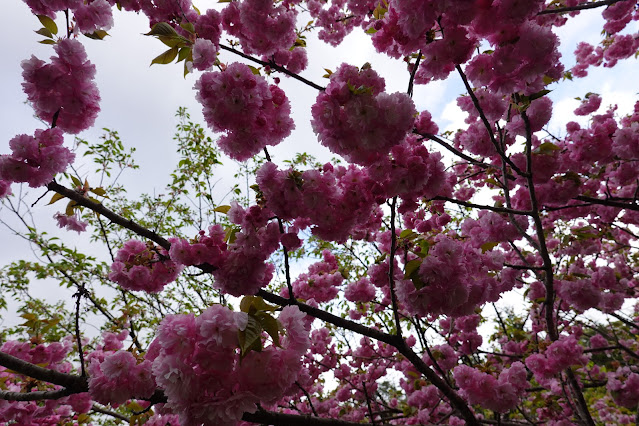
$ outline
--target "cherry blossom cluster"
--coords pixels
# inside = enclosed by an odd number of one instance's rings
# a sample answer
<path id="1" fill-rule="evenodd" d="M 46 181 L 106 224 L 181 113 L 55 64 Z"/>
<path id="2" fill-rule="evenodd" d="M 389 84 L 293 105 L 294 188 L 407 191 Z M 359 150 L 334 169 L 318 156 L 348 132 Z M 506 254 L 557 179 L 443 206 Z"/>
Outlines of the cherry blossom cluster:
<path id="1" fill-rule="evenodd" d="M 58 56 L 51 56 L 51 63 L 47 63 L 33 56 L 28 60 L 22 61 L 24 83 L 23 88 L 38 117 L 49 123 L 53 123 L 55 118 L 55 125 L 65 132 L 70 133 L 77 133 L 92 126 L 100 110 L 99 103 L 100 99 L 99 92 L 93 79 L 96 71 L 94 66 L 88 59 L 84 48 L 80 42 L 74 39 L 62 39 L 53 47 Z"/>
<path id="2" fill-rule="evenodd" d="M 572 274 L 584 272 L 591 276 L 588 278 L 569 280 L 558 280 L 556 290 L 558 295 L 567 302 L 580 311 L 584 311 L 590 308 L 597 307 L 606 312 L 613 312 L 621 308 L 624 300 L 624 294 L 629 290 L 628 281 L 627 279 L 618 280 L 613 269 L 606 266 L 602 266 L 593 271 L 589 271 L 588 269 L 575 267 L 570 269 Z"/>
<path id="3" fill-rule="evenodd" d="M 573 365 L 585 365 L 589 358 L 583 354 L 583 348 L 574 336 L 561 336 L 560 339 L 548 346 L 544 354 L 533 354 L 527 357 L 525 361 L 526 366 L 533 372 L 536 381 L 543 386 L 551 386 L 555 375 L 561 371 Z"/>
<path id="4" fill-rule="evenodd" d="M 521 236 L 516 227 L 504 216 L 494 212 L 486 211 L 479 211 L 477 219 L 468 218 L 463 221 L 461 229 L 463 235 L 469 237 L 469 244 L 476 248 L 481 248 L 481 246 L 487 243 L 497 243 L 520 240 Z M 524 219 L 520 219 L 518 222 L 520 229 L 527 229 L 528 225 Z"/>
<path id="5" fill-rule="evenodd" d="M 23 0 L 31 9 L 34 14 L 44 15 L 54 19 L 56 16 L 56 12 L 65 11 L 70 11 L 73 15 L 76 22 L 76 28 L 83 33 L 91 33 L 99 29 L 104 30 L 108 30 L 113 26 L 112 6 L 108 0 L 94 0 L 90 2 L 86 2 L 83 0 Z"/>
<path id="6" fill-rule="evenodd" d="M 321 170 L 311 170 L 300 172 L 292 170 L 279 170 L 274 163 L 265 163 L 257 173 L 257 182 L 266 200 L 266 205 L 279 217 L 286 220 L 296 219 L 304 226 L 313 225 L 313 234 L 327 240 L 344 241 L 350 236 L 363 239 L 367 234 L 378 230 L 382 215 L 370 189 L 373 183 L 364 170 L 352 165 L 348 167 L 336 166 L 327 163 Z M 335 217 L 341 218 L 336 222 Z"/>
<path id="7" fill-rule="evenodd" d="M 639 374 L 632 371 L 630 367 L 624 366 L 626 367 L 620 367 L 614 372 L 608 374 L 607 388 L 611 393 L 616 403 L 630 409 L 636 409 L 639 403 Z"/>
<path id="8" fill-rule="evenodd" d="M 502 370 L 498 378 L 466 365 L 460 365 L 454 368 L 453 375 L 457 384 L 460 388 L 462 393 L 471 404 L 478 404 L 493 411 L 503 413 L 515 408 L 529 385 L 527 379 L 527 374 L 525 366 L 520 362 L 515 362 L 508 368 Z"/>
<path id="9" fill-rule="evenodd" d="M 339 270 L 339 265 L 335 256 L 328 250 L 322 251 L 323 260 L 310 265 L 307 273 L 300 274 L 292 283 L 293 293 L 296 299 L 308 300 L 313 299 L 318 303 L 328 302 L 337 296 L 339 292 L 339 287 L 342 283 L 344 279 Z M 282 295 L 288 298 L 288 289 L 282 289 Z"/>
<path id="10" fill-rule="evenodd" d="M 524 2 L 481 1 L 445 2 L 408 0 L 390 2 L 388 10 L 381 19 L 365 22 L 377 50 L 396 58 L 420 51 L 425 57 L 416 73 L 416 83 L 426 83 L 434 79 L 443 79 L 459 65 L 469 62 L 466 70 L 470 79 L 478 86 L 487 86 L 493 91 L 504 94 L 519 91 L 526 93 L 535 93 L 545 86 L 544 77 L 558 79 L 563 69 L 558 60 L 560 55 L 557 50 L 558 40 L 550 30 L 534 19 L 544 3 L 540 0 Z M 493 46 L 495 50 L 477 55 L 471 60 L 472 55 L 480 40 L 485 40 Z"/>
<path id="11" fill-rule="evenodd" d="M 240 63 L 232 63 L 224 71 L 204 73 L 194 86 L 197 91 L 196 99 L 203 105 L 203 113 L 208 125 L 215 131 L 227 133 L 218 140 L 219 148 L 233 159 L 243 161 L 258 153 L 268 145 L 276 145 L 289 135 L 294 127 L 293 121 L 290 117 L 290 104 L 283 91 L 275 85 L 269 85 L 263 77 L 254 74 L 248 66 Z"/>
<path id="12" fill-rule="evenodd" d="M 128 240 L 116 254 L 115 260 L 111 266 L 111 271 L 108 275 L 109 279 L 117 283 L 125 289 L 137 291 L 144 291 L 154 293 L 161 291 L 165 285 L 175 280 L 183 268 L 169 259 L 167 251 L 151 244 L 136 240 Z"/>
<path id="13" fill-rule="evenodd" d="M 165 408 L 180 416 L 180 424 L 235 425 L 245 412 L 255 412 L 257 402 L 269 403 L 285 395 L 301 374 L 300 356 L 310 347 L 309 333 L 304 314 L 296 307 L 285 307 L 277 319 L 287 334 L 280 339 L 281 346 L 270 345 L 260 352 L 252 351 L 240 359 L 238 332 L 245 330 L 249 322 L 249 316 L 243 312 L 234 312 L 221 305 L 212 305 L 201 316 L 187 315 L 169 315 L 162 321 L 156 337 L 145 357 L 153 363 L 153 374 L 157 383 L 163 390 L 168 399 Z"/>
<path id="14" fill-rule="evenodd" d="M 639 46 L 637 39 L 637 33 L 633 34 L 619 34 L 633 20 L 639 19 L 639 13 L 636 8 L 636 4 L 631 1 L 616 2 L 605 9 L 601 16 L 607 21 L 603 28 L 607 35 L 600 45 L 596 47 L 588 43 L 584 42 L 579 43 L 575 52 L 577 63 L 571 70 L 573 76 L 578 77 L 584 77 L 588 74 L 587 69 L 591 66 L 598 66 L 613 67 L 619 60 L 627 58 L 634 54 Z"/>
<path id="15" fill-rule="evenodd" d="M 151 372 L 151 361 L 139 359 L 130 352 L 122 349 L 122 341 L 126 336 L 126 331 L 117 335 L 110 333 L 105 333 L 105 343 L 87 356 L 89 379 L 89 393 L 92 399 L 103 404 L 109 404 L 116 407 L 133 398 L 148 399 L 155 393 L 156 385 Z"/>
<path id="16" fill-rule="evenodd" d="M 240 226 L 236 231 L 234 235 L 235 240 L 229 244 L 223 261 L 213 273 L 215 279 L 214 286 L 224 292 L 235 296 L 255 294 L 259 289 L 267 285 L 272 279 L 274 267 L 268 260 L 271 254 L 278 249 L 281 236 L 277 222 L 270 220 L 273 216 L 271 211 L 256 205 L 244 210 L 238 203 L 233 203 L 228 215 L 231 222 Z"/>
<path id="17" fill-rule="evenodd" d="M 439 326 L 443 333 L 449 336 L 447 340 L 450 345 L 457 350 L 459 354 L 470 355 L 476 351 L 483 344 L 483 338 L 479 333 L 478 328 L 481 319 L 479 315 L 474 314 L 454 318 L 450 317 L 443 318 L 439 320 Z M 442 352 L 451 356 L 447 349 Z"/>
<path id="18" fill-rule="evenodd" d="M 295 24 L 297 12 L 293 9 L 288 8 L 283 5 L 276 5 L 273 1 L 253 0 L 243 0 L 238 2 L 232 2 L 222 11 L 222 19 L 224 30 L 239 39 L 245 53 L 270 56 L 281 50 L 289 49 L 296 40 Z"/>
<path id="19" fill-rule="evenodd" d="M 449 175 L 445 172 L 441 154 L 437 152 L 430 152 L 415 135 L 409 135 L 403 142 L 391 148 L 390 153 L 390 158 L 382 158 L 378 161 L 370 165 L 366 169 L 370 178 L 375 182 L 376 186 L 370 189 L 379 199 L 391 198 L 396 195 L 404 201 L 403 211 L 408 210 L 408 206 L 414 207 L 420 198 L 430 199 L 440 195 L 448 196 L 452 194 L 448 181 Z"/>
<path id="20" fill-rule="evenodd" d="M 274 266 L 266 261 L 272 253 L 280 246 L 280 238 L 288 242 L 290 249 L 297 248 L 293 240 L 300 242 L 295 233 L 280 234 L 277 223 L 271 220 L 273 215 L 271 211 L 256 205 L 245 209 L 234 201 L 228 213 L 232 226 L 225 230 L 219 225 L 210 226 L 208 235 L 202 230 L 195 239 L 188 241 L 186 239 L 172 238 L 169 254 L 171 261 L 182 266 L 201 265 L 205 264 L 214 267 L 215 287 L 227 293 L 235 296 L 255 294 L 259 289 L 267 285 L 272 278 Z"/>
<path id="21" fill-rule="evenodd" d="M 33 136 L 23 134 L 15 137 L 8 142 L 13 154 L 0 156 L 0 178 L 6 182 L 26 182 L 31 187 L 43 186 L 50 182 L 57 173 L 64 172 L 75 156 L 69 149 L 63 146 L 64 140 L 62 131 L 57 128 L 45 130 L 37 130 Z"/>
<path id="22" fill-rule="evenodd" d="M 121 0 L 119 2 L 124 9 L 137 12 L 141 11 L 149 18 L 150 26 L 160 22 L 172 22 L 178 24 L 185 19 L 189 22 L 195 22 L 197 18 L 198 13 L 193 9 L 191 0 Z"/>
<path id="23" fill-rule="evenodd" d="M 345 36 L 364 21 L 364 17 L 374 10 L 378 2 L 377 0 L 334 0 L 330 2 L 323 2 L 320 0 L 307 0 L 306 5 L 311 16 L 315 21 L 315 25 L 321 30 L 317 33 L 319 39 L 334 46 L 339 45 L 343 40 Z M 348 7 L 349 11 L 345 10 L 344 6 Z"/>
<path id="24" fill-rule="evenodd" d="M 217 58 L 217 54 L 219 49 L 219 41 L 222 33 L 221 14 L 214 9 L 210 9 L 204 14 L 197 16 L 194 27 L 198 37 L 193 44 L 192 51 L 193 60 L 192 64 L 194 68 L 203 71 L 210 69 L 214 65 Z"/>
<path id="25" fill-rule="evenodd" d="M 262 59 L 267 62 L 272 61 L 277 65 L 285 68 L 289 71 L 295 73 L 299 73 L 307 68 L 308 62 L 307 54 L 305 48 L 296 47 L 293 50 L 289 49 L 281 49 L 275 52 L 271 57 L 263 56 Z"/>
<path id="26" fill-rule="evenodd" d="M 191 241 L 183 239 L 174 238 L 170 240 L 171 244 L 169 251 L 169 257 L 175 262 L 187 266 L 204 264 L 208 264 L 216 266 L 222 263 L 224 258 L 224 253 L 227 249 L 227 245 L 225 241 L 225 232 L 221 225 L 210 225 L 208 236 L 204 231 L 200 231 L 195 239 Z"/>
<path id="27" fill-rule="evenodd" d="M 402 142 L 408 132 L 412 130 L 416 111 L 412 101 L 408 95 L 401 93 L 388 94 L 384 92 L 385 82 L 371 67 L 358 68 L 347 64 L 343 64 L 331 75 L 330 82 L 326 89 L 318 95 L 311 111 L 313 117 L 311 124 L 321 143 L 335 153 L 354 163 L 368 165 L 387 155 L 392 147 Z"/>
<path id="28" fill-rule="evenodd" d="M 489 301 L 496 301 L 502 292 L 512 289 L 515 284 L 515 275 L 502 271 L 500 280 L 495 276 L 491 276 L 490 271 L 499 271 L 503 269 L 504 258 L 499 252 L 493 251 L 484 253 L 480 250 L 441 234 L 422 262 L 418 270 L 419 285 L 412 280 L 399 280 L 397 288 L 398 298 L 412 314 L 424 316 L 431 314 L 445 314 L 453 316 L 467 315 L 473 312 L 475 307 Z"/>

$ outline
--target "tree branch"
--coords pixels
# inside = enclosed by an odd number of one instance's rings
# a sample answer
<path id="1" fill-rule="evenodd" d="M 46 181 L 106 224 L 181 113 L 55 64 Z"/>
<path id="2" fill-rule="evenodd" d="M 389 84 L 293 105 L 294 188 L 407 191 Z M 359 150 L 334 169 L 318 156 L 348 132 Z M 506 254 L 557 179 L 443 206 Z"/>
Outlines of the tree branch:
<path id="1" fill-rule="evenodd" d="M 290 71 L 283 67 L 278 65 L 272 61 L 267 62 L 253 57 L 231 47 L 220 44 L 220 49 L 228 51 L 249 60 L 261 65 L 265 67 L 269 67 L 285 74 L 307 85 L 320 91 L 326 90 L 325 88 Z"/>
<path id="2" fill-rule="evenodd" d="M 88 387 L 87 378 L 59 372 L 53 370 L 44 368 L 30 363 L 8 354 L 0 351 L 0 365 L 16 372 L 33 378 L 39 380 L 55 384 L 67 388 L 74 393 L 79 393 L 88 391 Z"/>
<path id="3" fill-rule="evenodd" d="M 420 133 L 415 130 L 412 132 L 419 135 L 423 138 L 431 140 L 437 143 L 445 148 L 452 153 L 472 164 L 485 169 L 491 167 L 490 165 L 482 162 L 468 155 L 457 149 L 442 139 L 435 135 L 430 134 L 426 133 Z"/>
<path id="4" fill-rule="evenodd" d="M 101 407 L 96 404 L 93 404 L 92 409 L 92 411 L 103 414 L 122 420 L 126 422 L 130 422 L 129 418 L 121 414 L 105 408 Z"/>
<path id="5" fill-rule="evenodd" d="M 65 388 L 49 391 L 19 392 L 0 391 L 0 400 L 15 401 L 36 401 L 58 399 L 79 392 Z"/>
<path id="6" fill-rule="evenodd" d="M 440 196 L 436 196 L 429 200 L 438 200 L 445 201 L 471 208 L 474 208 L 483 210 L 487 210 L 499 213 L 506 213 L 510 214 L 519 215 L 531 216 L 533 212 L 529 211 L 517 210 L 507 208 L 490 206 L 486 205 L 481 205 L 459 200 L 453 199 L 448 197 Z"/>
<path id="7" fill-rule="evenodd" d="M 594 204 L 598 204 L 606 206 L 614 207 L 631 210 L 639 211 L 639 205 L 632 203 L 627 203 L 619 201 L 613 198 L 609 199 L 601 199 L 585 196 L 578 196 L 573 199 Z"/>
<path id="8" fill-rule="evenodd" d="M 576 11 L 596 8 L 604 6 L 609 6 L 618 2 L 623 1 L 629 1 L 627 0 L 604 0 L 600 1 L 583 3 L 575 6 L 552 8 L 554 9 L 546 9 L 538 13 L 538 15 L 553 14 L 564 13 Z"/>
<path id="9" fill-rule="evenodd" d="M 104 216 L 112 222 L 132 231 L 137 234 L 154 242 L 167 250 L 170 248 L 170 243 L 156 233 L 135 223 L 133 220 L 127 219 L 113 212 L 100 203 L 92 201 L 83 195 L 71 189 L 65 187 L 52 180 L 47 186 L 48 189 L 66 197 L 74 201 L 80 205 L 88 208 L 95 212 Z"/>

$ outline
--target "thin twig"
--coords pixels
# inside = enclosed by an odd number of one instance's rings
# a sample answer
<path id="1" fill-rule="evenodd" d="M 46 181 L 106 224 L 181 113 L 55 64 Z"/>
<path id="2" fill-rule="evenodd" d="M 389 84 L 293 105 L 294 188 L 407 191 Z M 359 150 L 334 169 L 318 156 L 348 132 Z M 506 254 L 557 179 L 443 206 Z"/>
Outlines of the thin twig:
<path id="1" fill-rule="evenodd" d="M 86 378 L 86 374 L 84 358 L 79 322 L 80 313 L 81 299 L 86 290 L 83 282 L 74 295 L 76 298 L 75 324 L 76 343 L 77 343 L 78 350 L 81 368 L 81 376 Z"/>
<path id="2" fill-rule="evenodd" d="M 576 11 L 596 8 L 604 6 L 609 6 L 618 2 L 623 1 L 629 1 L 627 0 L 602 0 L 602 1 L 583 3 L 575 6 L 561 7 L 549 9 L 546 9 L 538 13 L 538 15 L 553 14 L 564 13 Z"/>
<path id="3" fill-rule="evenodd" d="M 315 417 L 319 417 L 317 412 L 312 402 L 310 394 L 307 392 L 305 388 L 300 385 L 298 381 L 295 382 L 295 383 L 298 387 L 303 392 L 307 399 L 310 407 Z"/>
<path id="4" fill-rule="evenodd" d="M 302 82 L 307 85 L 320 91 L 324 91 L 326 87 L 323 87 L 292 72 L 283 67 L 278 65 L 272 61 L 267 62 L 253 57 L 231 47 L 220 44 L 220 49 L 228 51 L 254 62 L 259 64 L 265 67 L 269 67 L 285 74 L 297 80 Z"/>

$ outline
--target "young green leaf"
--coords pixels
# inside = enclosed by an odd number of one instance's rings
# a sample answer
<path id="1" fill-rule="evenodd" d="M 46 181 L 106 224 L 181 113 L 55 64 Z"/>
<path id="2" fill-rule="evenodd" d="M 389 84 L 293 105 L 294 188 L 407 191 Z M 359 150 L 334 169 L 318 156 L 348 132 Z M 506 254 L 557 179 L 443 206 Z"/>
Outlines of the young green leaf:
<path id="1" fill-rule="evenodd" d="M 49 17 L 45 15 L 36 15 L 39 20 L 44 27 L 51 33 L 53 34 L 57 34 L 58 30 L 58 28 L 54 21 Z"/>
<path id="2" fill-rule="evenodd" d="M 160 22 L 155 24 L 152 28 L 150 32 L 143 35 L 156 36 L 174 36 L 178 35 L 174 28 L 169 24 L 164 22 Z"/>
<path id="3" fill-rule="evenodd" d="M 177 46 L 176 46 L 164 52 L 163 53 L 152 60 L 151 65 L 156 64 L 169 64 L 177 57 L 178 53 L 179 50 Z"/>

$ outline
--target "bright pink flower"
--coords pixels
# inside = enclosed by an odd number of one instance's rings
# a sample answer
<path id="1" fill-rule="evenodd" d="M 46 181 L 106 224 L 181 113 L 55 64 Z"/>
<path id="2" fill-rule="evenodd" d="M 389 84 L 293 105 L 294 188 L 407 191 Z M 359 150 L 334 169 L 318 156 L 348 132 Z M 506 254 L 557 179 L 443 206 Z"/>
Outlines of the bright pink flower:
<path id="1" fill-rule="evenodd" d="M 154 293 L 162 290 L 165 285 L 175 280 L 183 268 L 169 259 L 166 250 L 155 247 L 136 240 L 128 240 L 118 252 L 109 274 L 109 279 L 130 290 L 143 291 Z"/>
<path id="2" fill-rule="evenodd" d="M 331 81 L 325 91 L 319 94 L 312 108 L 313 119 L 311 123 L 321 143 L 326 146 L 333 152 L 342 156 L 349 161 L 364 165 L 368 165 L 386 156 L 392 147 L 400 143 L 413 126 L 415 110 L 412 100 L 405 94 L 401 93 L 388 94 L 384 93 L 384 80 L 370 68 L 360 69 L 343 63 L 338 70 L 331 75 Z"/>
<path id="3" fill-rule="evenodd" d="M 18 135 L 9 142 L 13 154 L 0 156 L 0 179 L 10 182 L 26 182 L 32 187 L 43 186 L 50 182 L 57 173 L 64 172 L 68 164 L 72 162 L 75 155 L 62 145 L 64 141 L 63 135 L 60 129 L 37 130 L 34 137 L 26 135 Z"/>
<path id="4" fill-rule="evenodd" d="M 239 161 L 243 161 L 258 153 L 268 145 L 276 145 L 289 135 L 295 125 L 290 117 L 290 104 L 283 91 L 274 85 L 269 85 L 263 77 L 253 74 L 248 66 L 240 63 L 232 63 L 223 72 L 211 72 L 203 74 L 195 86 L 197 93 L 196 98 L 203 106 L 203 113 L 208 125 L 215 131 L 227 133 L 218 140 L 221 149 L 229 156 Z"/>
<path id="5" fill-rule="evenodd" d="M 84 48 L 80 42 L 74 39 L 63 39 L 53 47 L 58 56 L 51 57 L 51 64 L 46 64 L 34 56 L 22 62 L 24 83 L 23 88 L 36 113 L 41 119 L 53 124 L 53 118 L 57 116 L 55 123 L 57 127 L 68 133 L 77 133 L 92 126 L 99 111 L 100 96 L 93 80 L 95 73 L 95 66 L 88 61 Z"/>
<path id="6" fill-rule="evenodd" d="M 226 31 L 240 40 L 245 53 L 270 56 L 280 49 L 289 49 L 296 40 L 295 26 L 296 10 L 279 5 L 271 1 L 263 0 L 243 0 L 238 2 L 232 2 L 222 11 L 222 20 L 223 26 Z"/>

